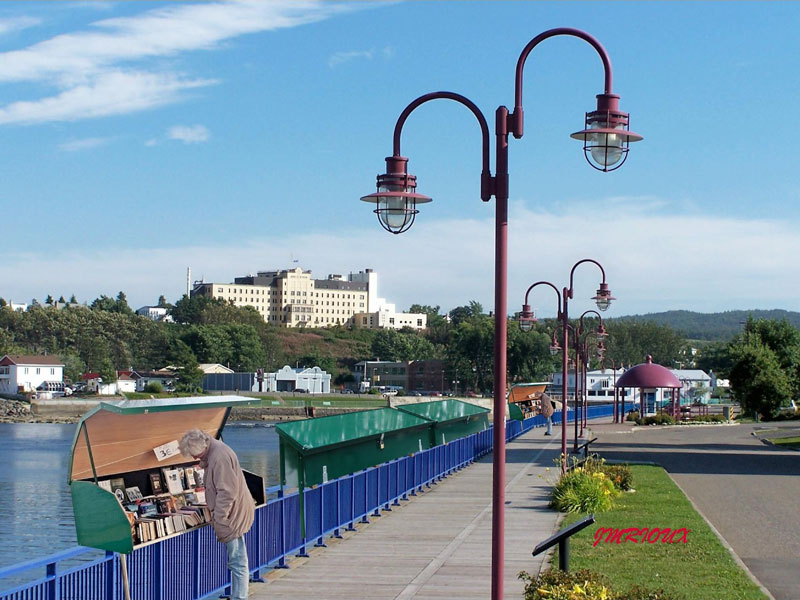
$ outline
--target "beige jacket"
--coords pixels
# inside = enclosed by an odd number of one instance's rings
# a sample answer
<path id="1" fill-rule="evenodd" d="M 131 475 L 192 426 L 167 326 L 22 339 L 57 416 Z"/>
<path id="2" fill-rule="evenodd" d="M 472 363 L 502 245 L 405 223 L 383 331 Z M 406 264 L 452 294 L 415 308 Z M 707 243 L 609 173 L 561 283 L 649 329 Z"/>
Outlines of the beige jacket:
<path id="1" fill-rule="evenodd" d="M 248 489 L 236 454 L 223 442 L 212 439 L 207 453 L 199 465 L 205 469 L 204 477 L 206 502 L 212 514 L 212 522 L 218 541 L 225 543 L 242 536 L 250 529 L 254 520 L 255 503 Z"/>

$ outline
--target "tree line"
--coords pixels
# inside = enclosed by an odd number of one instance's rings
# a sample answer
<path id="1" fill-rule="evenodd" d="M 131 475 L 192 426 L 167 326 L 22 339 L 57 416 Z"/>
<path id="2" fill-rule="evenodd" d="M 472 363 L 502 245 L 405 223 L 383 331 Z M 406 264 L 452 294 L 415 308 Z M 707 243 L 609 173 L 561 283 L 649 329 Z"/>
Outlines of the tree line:
<path id="1" fill-rule="evenodd" d="M 487 392 L 493 388 L 494 319 L 474 300 L 443 315 L 439 306 L 414 304 L 408 312 L 428 314 L 427 331 L 350 329 L 345 327 L 318 329 L 284 329 L 265 322 L 253 307 L 237 307 L 225 301 L 204 296 L 180 298 L 173 306 L 161 297 L 158 304 L 167 308 L 174 322 L 155 322 L 132 311 L 123 292 L 114 297 L 101 296 L 85 306 L 70 302 L 63 308 L 36 302 L 24 313 L 0 308 L 0 354 L 57 354 L 65 364 L 65 376 L 76 381 L 82 373 L 90 371 L 112 378 L 114 370 L 150 370 L 166 366 L 179 366 L 186 386 L 195 386 L 201 377 L 197 368 L 198 363 L 220 363 L 236 371 L 275 370 L 286 364 L 293 366 L 319 366 L 332 374 L 337 385 L 351 381 L 354 364 L 364 359 L 397 361 L 441 359 L 449 381 L 459 379 L 461 388 Z M 606 350 L 602 364 L 591 340 L 589 344 L 590 368 L 630 366 L 643 362 L 649 353 L 657 363 L 670 367 L 691 366 L 692 357 L 684 337 L 670 327 L 645 320 L 607 320 Z M 509 383 L 546 380 L 551 373 L 560 369 L 560 354 L 552 355 L 550 349 L 554 338 L 561 340 L 560 324 L 552 319 L 539 320 L 529 332 L 522 332 L 513 317 L 507 321 Z M 583 333 L 596 330 L 597 320 L 584 320 Z"/>

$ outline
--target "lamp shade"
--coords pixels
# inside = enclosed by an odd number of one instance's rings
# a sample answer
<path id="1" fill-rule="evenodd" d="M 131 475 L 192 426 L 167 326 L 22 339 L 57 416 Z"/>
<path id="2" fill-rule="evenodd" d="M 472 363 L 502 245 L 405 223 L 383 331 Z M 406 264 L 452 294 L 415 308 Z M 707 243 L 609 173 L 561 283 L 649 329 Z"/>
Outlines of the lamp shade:
<path id="1" fill-rule="evenodd" d="M 592 300 L 594 300 L 599 310 L 605 311 L 609 308 L 611 301 L 616 299 L 612 295 L 606 283 L 601 283 L 600 286 Z"/>
<path id="2" fill-rule="evenodd" d="M 583 142 L 586 159 L 592 167 L 602 171 L 611 171 L 620 167 L 627 157 L 629 143 L 642 140 L 642 136 L 629 130 L 629 115 L 619 110 L 619 96 L 612 94 L 599 94 L 597 98 L 597 111 L 586 113 L 585 128 L 578 132 L 571 134 L 572 138 Z"/>
<path id="3" fill-rule="evenodd" d="M 379 222 L 384 229 L 392 233 L 397 234 L 405 232 L 413 225 L 415 218 L 418 213 L 417 204 L 431 202 L 432 198 L 416 193 L 416 176 L 407 174 L 406 169 L 407 158 L 396 156 L 386 158 L 387 168 L 387 173 L 377 176 L 377 192 L 361 197 L 362 201 L 373 203 L 377 206 L 373 212 L 377 215 Z"/>

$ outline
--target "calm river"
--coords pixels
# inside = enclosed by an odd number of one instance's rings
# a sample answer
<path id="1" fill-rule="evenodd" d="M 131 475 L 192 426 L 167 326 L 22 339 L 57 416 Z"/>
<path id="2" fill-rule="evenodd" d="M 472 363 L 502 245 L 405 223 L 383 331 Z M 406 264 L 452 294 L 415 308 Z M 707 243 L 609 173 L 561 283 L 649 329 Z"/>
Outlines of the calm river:
<path id="1" fill-rule="evenodd" d="M 0 567 L 5 567 L 21 562 L 42 557 L 77 545 L 74 526 L 71 495 L 67 481 L 67 465 L 76 426 L 60 424 L 0 424 L 0 521 Z M 273 427 L 267 427 L 260 423 L 229 423 L 224 430 L 222 439 L 236 451 L 243 468 L 263 477 L 267 487 L 279 484 L 279 461 L 278 438 Z"/>

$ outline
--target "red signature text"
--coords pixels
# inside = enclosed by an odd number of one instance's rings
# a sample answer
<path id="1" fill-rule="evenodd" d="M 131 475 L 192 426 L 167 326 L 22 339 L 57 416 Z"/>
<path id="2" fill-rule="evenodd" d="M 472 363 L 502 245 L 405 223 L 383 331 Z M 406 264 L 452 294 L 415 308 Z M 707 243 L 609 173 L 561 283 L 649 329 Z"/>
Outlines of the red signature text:
<path id="1" fill-rule="evenodd" d="M 658 542 L 671 544 L 688 542 L 688 535 L 691 531 L 690 529 L 682 528 L 674 530 L 669 528 L 660 529 L 658 528 L 627 528 L 623 529 L 605 528 L 600 528 L 595 532 L 593 547 L 602 542 L 620 544 L 626 542 L 654 544 Z"/>

